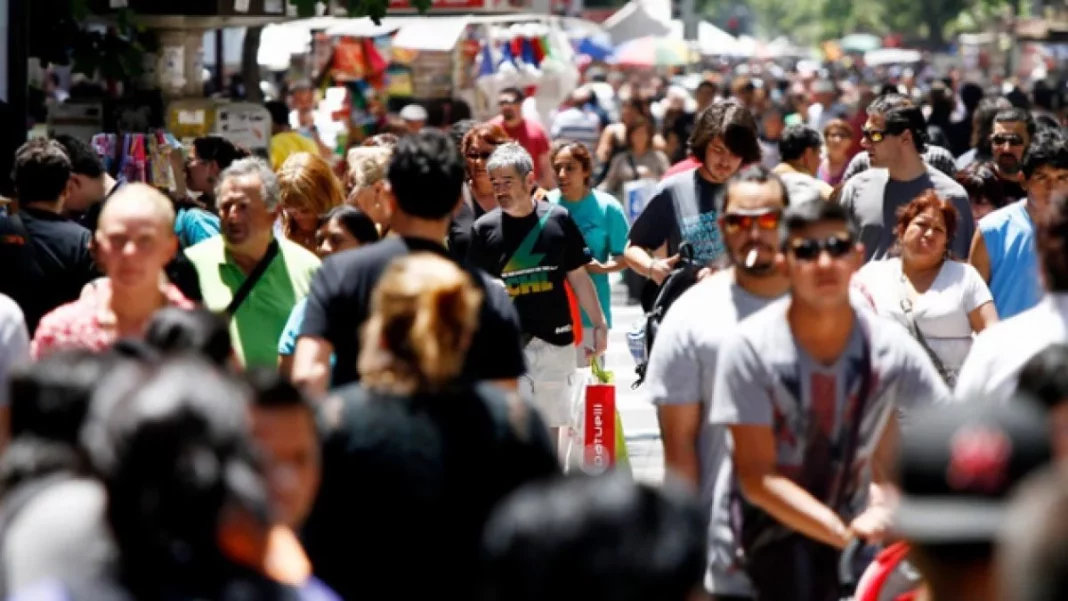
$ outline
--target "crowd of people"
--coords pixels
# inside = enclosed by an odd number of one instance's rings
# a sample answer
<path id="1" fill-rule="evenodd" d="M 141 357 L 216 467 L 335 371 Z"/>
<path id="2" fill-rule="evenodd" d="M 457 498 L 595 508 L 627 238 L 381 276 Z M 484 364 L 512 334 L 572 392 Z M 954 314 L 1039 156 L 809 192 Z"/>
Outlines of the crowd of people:
<path id="1" fill-rule="evenodd" d="M 63 136 L 28 141 L 15 156 L 16 199 L 0 217 L 0 433 L 0 587 L 7 596 L 52 599 L 201 598 L 412 599 L 435 595 L 496 599 L 836 601 L 840 599 L 1055 599 L 1067 594 L 1058 525 L 1067 488 L 1055 467 L 1068 450 L 1068 135 L 1040 109 L 1043 96 L 976 97 L 974 85 L 936 81 L 925 100 L 907 86 L 859 90 L 851 108 L 836 82 L 813 78 L 783 108 L 748 76 L 730 83 L 703 81 L 694 92 L 665 88 L 655 106 L 641 88 L 618 81 L 619 121 L 614 123 L 590 83 L 574 91 L 546 128 L 524 112 L 521 90 L 502 90 L 496 119 L 426 127 L 425 112 L 407 111 L 412 131 L 373 135 L 339 161 L 290 126 L 285 104 L 270 106 L 275 128 L 269 162 L 215 136 L 196 140 L 176 192 L 116 180 L 85 141 Z M 566 458 L 585 367 L 605 359 L 616 273 L 657 331 L 642 347 L 643 394 L 657 409 L 666 476 L 663 486 L 638 485 L 622 473 L 582 478 Z M 659 180 L 640 213 L 629 219 L 622 194 L 629 181 Z M 955 97 L 965 110 L 950 122 Z"/>

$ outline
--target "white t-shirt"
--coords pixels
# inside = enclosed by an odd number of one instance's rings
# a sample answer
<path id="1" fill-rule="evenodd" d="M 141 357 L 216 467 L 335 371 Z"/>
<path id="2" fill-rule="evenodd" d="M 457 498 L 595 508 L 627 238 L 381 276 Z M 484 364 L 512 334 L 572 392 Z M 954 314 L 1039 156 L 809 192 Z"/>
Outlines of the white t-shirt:
<path id="1" fill-rule="evenodd" d="M 968 401 L 983 397 L 1006 401 L 1016 392 L 1019 373 L 1029 360 L 1052 344 L 1068 344 L 1068 294 L 1049 294 L 1038 305 L 1009 319 L 1000 322 L 981 332 L 976 339 L 974 348 L 959 375 L 954 392 L 957 401 Z"/>
<path id="2" fill-rule="evenodd" d="M 972 346 L 974 333 L 967 315 L 984 304 L 992 301 L 992 296 L 986 283 L 971 265 L 955 261 L 946 261 L 929 288 L 913 302 L 912 314 L 929 347 L 939 358 L 947 370 L 955 374 L 959 372 Z M 901 304 L 904 294 L 901 258 L 869 262 L 855 276 L 871 296 L 877 314 L 893 319 L 908 328 L 909 324 Z"/>

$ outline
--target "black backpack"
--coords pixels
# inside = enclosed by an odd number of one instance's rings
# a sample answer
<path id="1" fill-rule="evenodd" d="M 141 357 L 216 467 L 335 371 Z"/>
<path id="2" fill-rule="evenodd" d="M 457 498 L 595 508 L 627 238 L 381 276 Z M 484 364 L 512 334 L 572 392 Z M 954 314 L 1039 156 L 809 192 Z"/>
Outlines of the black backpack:
<path id="1" fill-rule="evenodd" d="M 679 259 L 674 269 L 663 282 L 656 294 L 655 299 L 646 314 L 645 335 L 645 359 L 637 365 L 635 370 L 638 377 L 632 388 L 636 388 L 644 382 L 646 370 L 656 336 L 660 326 L 669 308 L 681 295 L 698 281 L 698 274 L 703 266 L 695 261 L 693 248 L 688 242 L 684 242 L 679 246 L 678 253 Z"/>

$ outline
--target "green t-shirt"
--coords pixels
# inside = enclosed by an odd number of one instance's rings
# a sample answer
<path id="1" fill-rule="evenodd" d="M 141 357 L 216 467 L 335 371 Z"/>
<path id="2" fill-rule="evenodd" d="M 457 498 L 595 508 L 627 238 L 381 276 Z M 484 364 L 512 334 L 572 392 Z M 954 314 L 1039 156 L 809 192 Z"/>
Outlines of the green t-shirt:
<path id="1" fill-rule="evenodd" d="M 309 293 L 313 275 L 320 265 L 319 258 L 298 244 L 279 238 L 279 251 L 231 320 L 230 331 L 236 356 L 243 366 L 276 366 L 278 361 L 278 343 L 286 323 L 295 305 Z M 216 236 L 186 249 L 185 254 L 196 269 L 205 307 L 214 312 L 221 313 L 226 309 L 246 278 L 225 249 L 223 236 Z"/>
<path id="2" fill-rule="evenodd" d="M 551 202 L 567 209 L 583 236 L 593 258 L 602 263 L 607 262 L 611 256 L 622 254 L 627 243 L 628 229 L 627 219 L 619 202 L 609 194 L 594 189 L 578 202 L 571 202 L 563 199 L 559 190 L 552 190 L 547 195 L 547 199 Z M 608 274 L 591 274 L 591 278 L 594 284 L 608 325 L 612 326 L 611 305 L 611 289 Z M 582 319 L 584 327 L 592 329 L 592 322 L 583 310 Z"/>

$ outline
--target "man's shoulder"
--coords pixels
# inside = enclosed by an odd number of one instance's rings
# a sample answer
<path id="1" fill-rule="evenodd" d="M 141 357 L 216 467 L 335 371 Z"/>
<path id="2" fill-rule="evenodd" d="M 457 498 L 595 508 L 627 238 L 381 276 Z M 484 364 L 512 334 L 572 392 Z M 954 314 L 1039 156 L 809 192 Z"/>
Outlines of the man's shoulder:
<path id="1" fill-rule="evenodd" d="M 681 171 L 667 176 L 660 180 L 654 190 L 654 196 L 666 194 L 675 194 L 687 189 L 693 189 L 696 175 L 696 169 Z"/>
<path id="2" fill-rule="evenodd" d="M 381 271 L 395 258 L 407 254 L 408 250 L 402 239 L 390 235 L 380 241 L 354 249 L 343 251 L 327 257 L 322 264 L 322 270 L 328 272 L 338 272 L 342 278 L 356 277 L 362 273 L 370 270 Z"/>
<path id="3" fill-rule="evenodd" d="M 927 165 L 929 175 L 932 183 L 939 194 L 945 196 L 951 196 L 958 200 L 962 199 L 968 201 L 967 191 L 957 182 L 952 178 L 931 165 Z"/>
<path id="4" fill-rule="evenodd" d="M 225 248 L 222 236 L 214 236 L 185 249 L 184 253 L 191 263 L 197 266 L 207 262 L 222 262 L 225 258 Z"/>
<path id="5" fill-rule="evenodd" d="M 985 231 L 996 229 L 1011 221 L 1020 210 L 1020 203 L 1025 201 L 1018 201 L 1006 205 L 991 212 L 979 220 L 978 225 L 978 229 Z"/>
<path id="6" fill-rule="evenodd" d="M 277 239 L 279 246 L 279 252 L 290 266 L 298 269 L 305 268 L 317 268 L 321 263 L 321 259 L 316 255 L 303 246 L 287 239 L 279 237 Z"/>
<path id="7" fill-rule="evenodd" d="M 500 222 L 500 218 L 502 211 L 499 206 L 485 213 L 475 220 L 472 227 L 475 232 L 482 232 L 485 230 L 496 227 Z"/>

